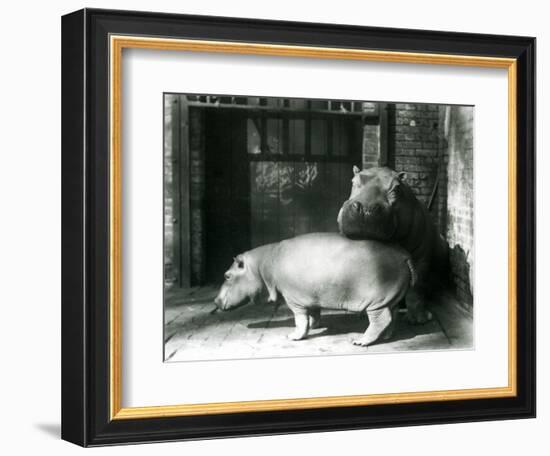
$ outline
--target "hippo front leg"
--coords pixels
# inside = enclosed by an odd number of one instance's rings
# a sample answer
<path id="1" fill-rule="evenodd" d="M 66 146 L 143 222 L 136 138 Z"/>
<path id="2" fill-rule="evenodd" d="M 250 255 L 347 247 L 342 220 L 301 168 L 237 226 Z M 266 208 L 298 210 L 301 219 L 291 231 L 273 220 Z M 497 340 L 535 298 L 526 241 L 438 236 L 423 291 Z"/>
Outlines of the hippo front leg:
<path id="1" fill-rule="evenodd" d="M 309 329 L 309 317 L 307 311 L 300 309 L 291 309 L 294 314 L 295 326 L 295 330 L 288 335 L 288 338 L 296 341 L 304 339 L 307 337 Z"/>
<path id="2" fill-rule="evenodd" d="M 392 324 L 394 320 L 395 312 L 387 307 L 375 310 L 367 310 L 367 314 L 369 321 L 369 325 L 362 337 L 353 341 L 353 345 L 367 346 L 371 345 L 378 341 L 383 336 L 391 337 L 392 329 L 393 329 Z"/>

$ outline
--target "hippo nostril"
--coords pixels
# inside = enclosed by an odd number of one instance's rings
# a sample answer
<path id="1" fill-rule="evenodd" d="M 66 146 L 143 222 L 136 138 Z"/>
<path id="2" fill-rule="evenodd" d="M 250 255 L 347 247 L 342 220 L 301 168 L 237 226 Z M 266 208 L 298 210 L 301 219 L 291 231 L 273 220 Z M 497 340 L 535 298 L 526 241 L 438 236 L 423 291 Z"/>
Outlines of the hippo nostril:
<path id="1" fill-rule="evenodd" d="M 358 202 L 356 201 L 351 204 L 352 208 L 356 211 L 360 211 L 361 209 L 361 204 Z"/>

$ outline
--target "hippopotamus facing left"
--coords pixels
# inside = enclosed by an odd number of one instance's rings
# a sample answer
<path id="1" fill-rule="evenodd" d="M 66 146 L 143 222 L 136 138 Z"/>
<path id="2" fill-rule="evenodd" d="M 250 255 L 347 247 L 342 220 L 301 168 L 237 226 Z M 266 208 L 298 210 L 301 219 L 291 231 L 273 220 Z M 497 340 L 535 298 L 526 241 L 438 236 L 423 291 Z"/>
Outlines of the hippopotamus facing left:
<path id="1" fill-rule="evenodd" d="M 294 314 L 296 328 L 289 336 L 293 341 L 306 338 L 310 329 L 318 325 L 321 308 L 366 312 L 369 319 L 369 325 L 365 333 L 352 343 L 368 347 L 379 340 L 391 337 L 395 315 L 399 303 L 416 279 L 409 254 L 401 248 L 370 240 L 354 241 L 335 233 L 313 233 L 262 246 L 238 255 L 225 275 L 225 280 L 214 302 L 221 310 L 229 310 L 244 304 L 266 298 L 270 301 L 275 301 L 280 293 Z"/>

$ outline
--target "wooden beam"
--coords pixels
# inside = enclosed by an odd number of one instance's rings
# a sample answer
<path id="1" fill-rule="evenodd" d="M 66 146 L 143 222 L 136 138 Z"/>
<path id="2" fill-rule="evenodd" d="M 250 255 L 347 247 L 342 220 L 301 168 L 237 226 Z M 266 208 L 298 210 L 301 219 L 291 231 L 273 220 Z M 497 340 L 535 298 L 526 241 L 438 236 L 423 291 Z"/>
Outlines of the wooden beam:
<path id="1" fill-rule="evenodd" d="M 179 225 L 181 258 L 180 279 L 180 287 L 191 287 L 191 220 L 190 197 L 191 166 L 189 140 L 189 110 L 187 96 L 180 96 L 179 107 L 179 119 L 180 143 L 179 148 L 181 164 L 180 169 L 180 217 L 181 221 Z"/>
<path id="2" fill-rule="evenodd" d="M 292 154 L 276 154 L 262 153 L 247 156 L 250 162 L 319 162 L 342 163 L 356 163 L 357 158 L 352 154 L 348 156 L 320 155 L 310 154 L 312 155 Z M 361 148 L 354 148 L 359 150 Z"/>
<path id="3" fill-rule="evenodd" d="M 176 96 L 172 102 L 172 148 L 173 170 L 173 231 L 174 235 L 173 244 L 173 266 L 177 287 L 189 287 L 191 283 L 190 208 L 190 167 L 189 144 L 189 117 L 186 96 Z"/>
<path id="4" fill-rule="evenodd" d="M 180 203 L 180 182 L 181 178 L 180 173 L 181 169 L 180 138 L 180 131 L 179 127 L 180 123 L 179 116 L 180 118 L 179 101 L 182 96 L 175 96 L 170 98 L 171 123 L 172 167 L 172 215 L 173 237 L 172 252 L 173 264 L 172 264 L 175 283 L 178 287 L 181 287 L 181 264 L 180 231 L 179 227 L 181 222 Z"/>
<path id="5" fill-rule="evenodd" d="M 348 110 L 344 111 L 340 110 L 316 109 L 299 109 L 288 107 L 276 107 L 264 105 L 241 105 L 222 103 L 207 103 L 192 101 L 187 101 L 188 107 L 197 107 L 206 109 L 227 110 L 242 110 L 250 112 L 251 115 L 263 115 L 264 113 L 268 115 L 292 118 L 298 117 L 302 118 L 306 115 L 310 115 L 322 117 L 348 117 L 371 118 L 378 118 L 378 113 L 355 112 Z"/>

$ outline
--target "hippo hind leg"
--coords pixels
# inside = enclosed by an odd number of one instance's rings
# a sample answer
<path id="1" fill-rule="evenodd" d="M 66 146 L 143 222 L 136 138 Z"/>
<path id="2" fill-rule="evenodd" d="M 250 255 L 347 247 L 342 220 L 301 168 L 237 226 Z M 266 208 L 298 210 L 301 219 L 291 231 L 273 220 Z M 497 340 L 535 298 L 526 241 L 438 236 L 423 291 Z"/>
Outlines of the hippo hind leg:
<path id="1" fill-rule="evenodd" d="M 396 314 L 396 308 L 392 309 L 388 307 L 384 307 L 376 310 L 367 310 L 367 314 L 369 321 L 369 325 L 363 336 L 353 341 L 353 345 L 368 346 L 373 344 L 381 339 L 386 339 L 390 338 L 393 332 L 393 325 Z"/>
<path id="2" fill-rule="evenodd" d="M 424 296 L 421 295 L 416 288 L 410 288 L 406 296 L 407 314 L 407 319 L 410 323 L 415 324 L 423 324 L 431 320 L 432 316 L 431 312 L 425 309 L 424 300 Z"/>
<path id="3" fill-rule="evenodd" d="M 315 329 L 319 327 L 320 325 L 321 312 L 321 308 L 320 307 L 316 307 L 309 310 L 308 314 L 309 324 L 309 329 Z"/>
<path id="4" fill-rule="evenodd" d="M 399 313 L 399 305 L 394 305 L 391 311 L 392 315 L 392 321 L 385 331 L 383 332 L 382 336 L 382 340 L 386 341 L 392 338 L 394 333 Z"/>
<path id="5" fill-rule="evenodd" d="M 425 302 L 431 288 L 429 284 L 429 263 L 425 261 L 421 261 L 414 265 L 418 280 L 414 286 L 409 289 L 406 295 L 407 319 L 411 324 L 424 324 L 432 319 L 432 315 L 429 311 L 425 309 Z"/>

